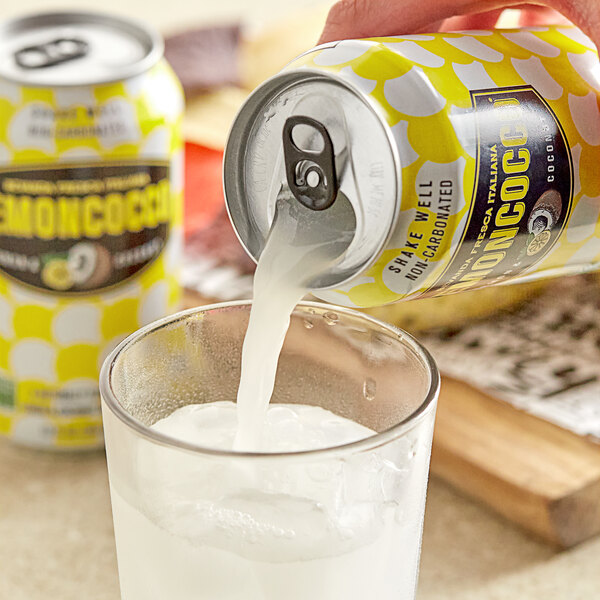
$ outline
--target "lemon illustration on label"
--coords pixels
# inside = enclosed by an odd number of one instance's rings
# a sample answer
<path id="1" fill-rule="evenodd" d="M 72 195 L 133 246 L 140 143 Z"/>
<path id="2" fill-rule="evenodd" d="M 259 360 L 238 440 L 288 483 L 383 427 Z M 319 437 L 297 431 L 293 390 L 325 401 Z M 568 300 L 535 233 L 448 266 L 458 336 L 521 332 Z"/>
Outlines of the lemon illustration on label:
<path id="1" fill-rule="evenodd" d="M 540 252 L 548 243 L 551 237 L 551 231 L 545 230 L 534 236 L 530 242 L 527 247 L 527 255 L 532 256 Z"/>
<path id="2" fill-rule="evenodd" d="M 73 284 L 73 280 L 66 259 L 54 258 L 47 262 L 42 270 L 41 277 L 45 285 L 52 289 L 60 291 L 68 290 Z"/>

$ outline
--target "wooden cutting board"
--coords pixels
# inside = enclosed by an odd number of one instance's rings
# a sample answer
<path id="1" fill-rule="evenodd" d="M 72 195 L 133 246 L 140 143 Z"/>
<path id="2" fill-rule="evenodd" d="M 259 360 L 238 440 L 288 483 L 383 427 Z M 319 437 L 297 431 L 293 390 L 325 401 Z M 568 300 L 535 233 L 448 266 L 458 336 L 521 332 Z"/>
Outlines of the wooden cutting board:
<path id="1" fill-rule="evenodd" d="M 444 376 L 438 408 L 431 464 L 432 472 L 469 495 L 483 502 L 498 513 L 555 546 L 562 548 L 570 547 L 600 533 L 600 446 L 584 438 L 523 412 L 464 383 Z"/>
<path id="2" fill-rule="evenodd" d="M 470 496 L 484 503 L 499 514 L 545 541 L 559 548 L 570 547 L 600 533 L 600 446 L 572 433 L 525 413 L 462 382 L 443 376 L 434 437 L 431 468 L 432 472 Z M 189 307 L 207 304 L 210 300 L 188 290 L 185 295 L 185 305 Z"/>

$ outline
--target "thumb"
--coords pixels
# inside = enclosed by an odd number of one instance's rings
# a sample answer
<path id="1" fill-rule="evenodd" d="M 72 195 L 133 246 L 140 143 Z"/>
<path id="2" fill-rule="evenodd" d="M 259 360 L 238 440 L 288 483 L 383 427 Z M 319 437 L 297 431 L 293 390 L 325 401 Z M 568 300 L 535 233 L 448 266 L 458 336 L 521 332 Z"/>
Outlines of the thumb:
<path id="1" fill-rule="evenodd" d="M 437 24 L 441 20 L 456 16 L 466 15 L 511 7 L 516 8 L 514 0 L 340 0 L 331 9 L 321 38 L 320 43 L 342 39 L 394 35 L 399 35 L 437 29 Z M 596 46 L 600 46 L 600 3 L 596 0 L 530 0 L 526 4 L 544 6 L 554 9 L 578 26 L 595 42 Z"/>
<path id="2" fill-rule="evenodd" d="M 474 2 L 467 0 L 340 0 L 331 8 L 319 43 L 343 39 L 407 34 L 428 30 L 437 30 L 440 21 L 454 15 L 467 13 Z"/>

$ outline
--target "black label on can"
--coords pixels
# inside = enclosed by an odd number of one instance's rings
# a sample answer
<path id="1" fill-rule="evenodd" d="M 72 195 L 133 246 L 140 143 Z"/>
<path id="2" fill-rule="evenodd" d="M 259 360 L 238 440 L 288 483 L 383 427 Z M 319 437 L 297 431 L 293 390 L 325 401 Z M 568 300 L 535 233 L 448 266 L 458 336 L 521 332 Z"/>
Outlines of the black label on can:
<path id="1" fill-rule="evenodd" d="M 571 211 L 573 170 L 569 147 L 563 130 L 554 112 L 531 86 L 471 91 L 473 112 L 477 127 L 478 145 L 476 180 L 466 229 L 457 252 L 436 286 L 441 294 L 446 289 L 453 292 L 499 281 L 514 277 L 541 260 L 549 251 L 563 230 Z"/>
<path id="2" fill-rule="evenodd" d="M 39 289 L 68 295 L 89 293 L 116 285 L 132 277 L 151 263 L 161 254 L 167 239 L 172 209 L 168 162 L 125 163 L 105 164 L 13 167 L 9 170 L 0 170 L 0 271 L 21 282 Z"/>

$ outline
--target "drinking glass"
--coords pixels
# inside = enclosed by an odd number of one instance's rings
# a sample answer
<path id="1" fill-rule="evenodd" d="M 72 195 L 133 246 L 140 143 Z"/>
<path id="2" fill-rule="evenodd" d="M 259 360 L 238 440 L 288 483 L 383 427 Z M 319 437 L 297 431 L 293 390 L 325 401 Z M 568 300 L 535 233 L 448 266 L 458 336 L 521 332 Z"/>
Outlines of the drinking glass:
<path id="1" fill-rule="evenodd" d="M 430 354 L 407 333 L 359 312 L 318 303 L 302 302 L 294 311 L 280 358 L 272 403 L 316 405 L 373 430 L 371 436 L 352 443 L 315 450 L 282 453 L 226 451 L 206 445 L 202 440 L 176 439 L 151 427 L 184 405 L 235 399 L 240 375 L 241 351 L 251 303 L 233 302 L 184 311 L 143 328 L 121 343 L 103 364 L 100 385 L 122 600 L 413 600 L 415 596 L 433 425 L 440 378 Z"/>

